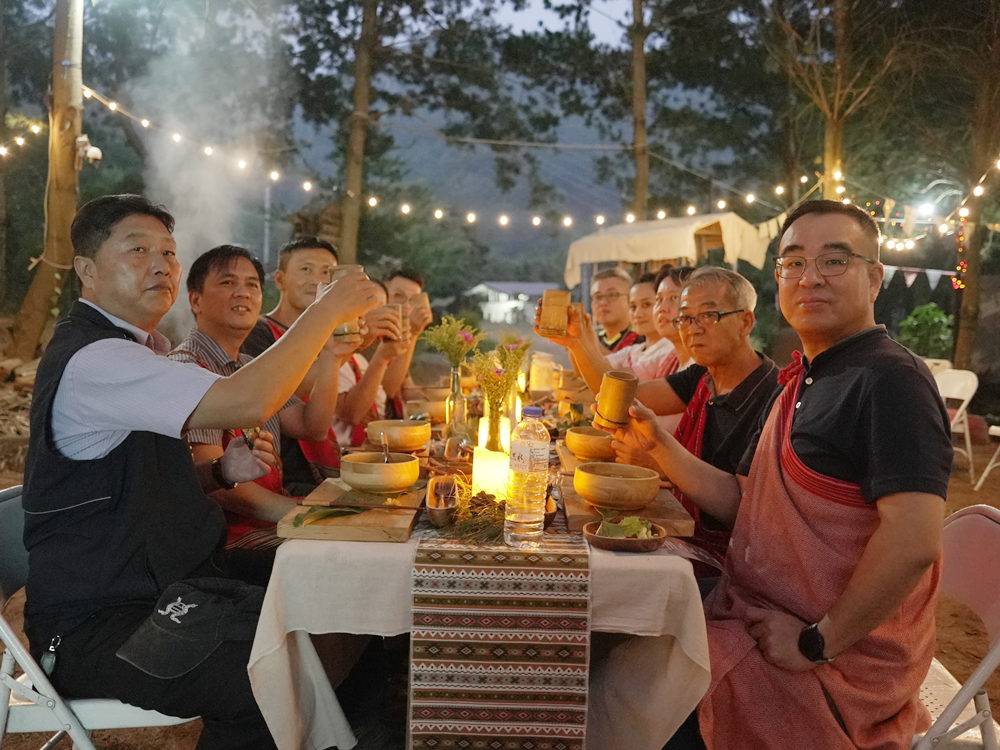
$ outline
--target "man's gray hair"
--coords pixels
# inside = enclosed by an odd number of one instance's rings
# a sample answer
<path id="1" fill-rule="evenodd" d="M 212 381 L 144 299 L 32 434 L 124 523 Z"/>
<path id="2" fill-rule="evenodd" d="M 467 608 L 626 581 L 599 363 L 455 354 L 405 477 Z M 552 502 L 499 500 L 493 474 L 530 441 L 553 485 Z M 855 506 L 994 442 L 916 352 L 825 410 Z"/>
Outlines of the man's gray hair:
<path id="1" fill-rule="evenodd" d="M 703 266 L 694 271 L 685 284 L 685 288 L 717 283 L 722 284 L 726 290 L 728 301 L 734 309 L 743 309 L 750 312 L 754 311 L 757 300 L 757 294 L 753 286 L 745 277 L 734 271 L 724 268 L 712 266 Z"/>
<path id="2" fill-rule="evenodd" d="M 619 279 L 631 287 L 634 282 L 632 276 L 625 270 L 619 266 L 600 270 L 594 273 L 591 279 L 592 284 L 600 280 L 609 279 Z"/>

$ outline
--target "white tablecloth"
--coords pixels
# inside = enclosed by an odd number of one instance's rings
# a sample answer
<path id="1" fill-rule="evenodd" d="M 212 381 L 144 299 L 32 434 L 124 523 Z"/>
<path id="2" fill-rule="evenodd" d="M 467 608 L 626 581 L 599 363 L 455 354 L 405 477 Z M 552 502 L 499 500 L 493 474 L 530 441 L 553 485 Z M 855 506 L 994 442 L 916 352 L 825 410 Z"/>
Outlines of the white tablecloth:
<path id="1" fill-rule="evenodd" d="M 341 750 L 349 750 L 357 743 L 326 677 L 308 635 L 334 632 L 391 636 L 409 632 L 411 624 L 411 570 L 419 532 L 407 544 L 289 540 L 279 548 L 248 665 L 253 691 L 279 748 L 283 750 L 321 750 L 335 745 Z M 709 684 L 710 672 L 705 623 L 699 593 L 688 561 L 666 553 L 624 554 L 592 549 L 590 558 L 592 595 L 591 630 L 644 636 L 621 639 L 604 658 L 592 660 L 586 743 L 591 750 L 659 750 L 697 703 Z"/>

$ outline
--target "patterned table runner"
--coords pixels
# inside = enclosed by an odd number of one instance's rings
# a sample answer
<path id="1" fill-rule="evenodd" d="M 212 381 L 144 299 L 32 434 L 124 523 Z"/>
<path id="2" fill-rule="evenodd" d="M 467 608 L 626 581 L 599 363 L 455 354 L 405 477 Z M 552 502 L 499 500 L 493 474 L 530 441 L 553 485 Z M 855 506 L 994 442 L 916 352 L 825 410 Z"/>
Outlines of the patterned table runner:
<path id="1" fill-rule="evenodd" d="M 578 536 L 546 534 L 540 550 L 518 550 L 503 545 L 471 547 L 451 540 L 428 538 L 419 543 L 413 568 L 413 627 L 411 636 L 410 705 L 410 733 L 412 750 L 450 750 L 454 748 L 483 748 L 489 750 L 584 750 L 589 652 L 590 575 L 587 543 Z"/>

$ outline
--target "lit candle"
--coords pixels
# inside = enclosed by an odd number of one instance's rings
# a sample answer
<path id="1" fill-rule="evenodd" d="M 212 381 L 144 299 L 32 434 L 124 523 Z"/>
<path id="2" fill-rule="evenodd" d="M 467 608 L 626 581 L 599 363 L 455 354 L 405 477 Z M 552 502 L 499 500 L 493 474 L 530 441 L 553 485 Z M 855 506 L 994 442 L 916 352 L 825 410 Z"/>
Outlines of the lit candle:
<path id="1" fill-rule="evenodd" d="M 498 498 L 504 497 L 504 493 L 509 465 L 509 458 L 506 453 L 491 451 L 475 446 L 473 456 L 472 490 L 473 494 L 483 491 Z"/>

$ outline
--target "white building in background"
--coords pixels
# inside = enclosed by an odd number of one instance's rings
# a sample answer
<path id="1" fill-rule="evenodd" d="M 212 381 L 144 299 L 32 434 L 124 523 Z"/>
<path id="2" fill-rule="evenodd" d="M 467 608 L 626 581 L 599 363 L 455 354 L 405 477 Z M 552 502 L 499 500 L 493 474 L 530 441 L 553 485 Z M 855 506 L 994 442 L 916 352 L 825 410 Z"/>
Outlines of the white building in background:
<path id="1" fill-rule="evenodd" d="M 467 291 L 465 295 L 478 300 L 481 313 L 485 322 L 515 324 L 533 321 L 535 306 L 545 290 L 561 288 L 559 284 L 553 283 L 513 281 L 486 281 Z"/>

